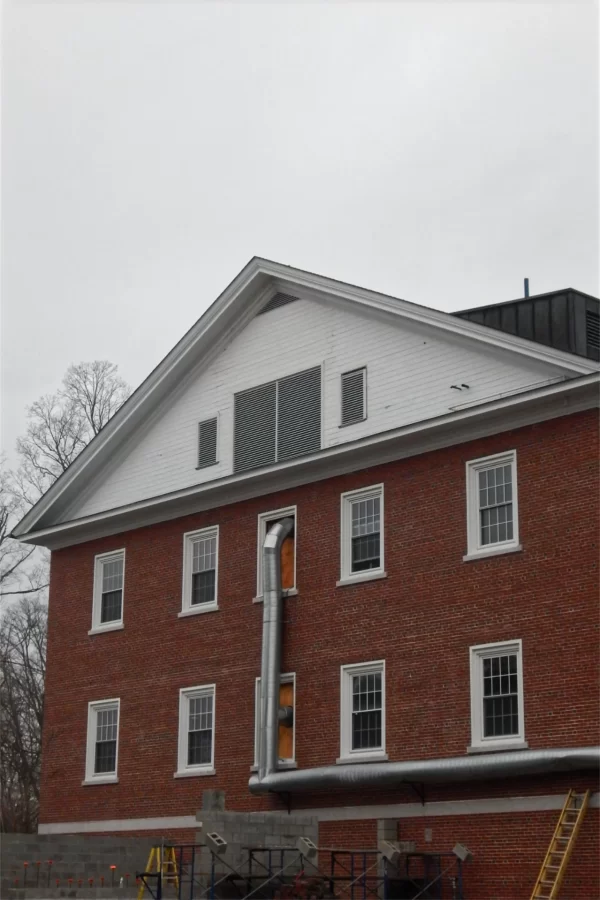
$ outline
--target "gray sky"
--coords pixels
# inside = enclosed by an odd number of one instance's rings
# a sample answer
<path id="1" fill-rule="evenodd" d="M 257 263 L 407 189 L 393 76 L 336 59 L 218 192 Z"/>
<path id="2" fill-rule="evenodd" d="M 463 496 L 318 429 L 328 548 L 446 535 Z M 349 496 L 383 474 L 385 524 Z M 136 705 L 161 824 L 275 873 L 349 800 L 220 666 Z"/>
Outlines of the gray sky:
<path id="1" fill-rule="evenodd" d="M 592 2 L 340 3 L 166 2 L 162 1 L 5 2 L 3 13 L 2 180 L 2 440 L 11 455 L 17 434 L 24 430 L 26 404 L 57 387 L 69 363 L 104 357 L 118 364 L 123 377 L 136 386 L 253 255 L 260 255 L 447 311 L 519 297 L 527 275 L 534 293 L 571 286 L 598 295 L 598 5 Z"/>

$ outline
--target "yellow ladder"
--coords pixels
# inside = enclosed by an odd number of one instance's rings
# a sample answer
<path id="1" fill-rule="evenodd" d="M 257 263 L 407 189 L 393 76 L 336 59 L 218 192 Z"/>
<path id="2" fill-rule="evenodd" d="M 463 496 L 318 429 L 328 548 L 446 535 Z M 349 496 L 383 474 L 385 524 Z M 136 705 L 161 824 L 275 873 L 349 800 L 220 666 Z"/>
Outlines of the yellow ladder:
<path id="1" fill-rule="evenodd" d="M 174 846 L 165 845 L 161 846 L 152 847 L 146 868 L 145 874 L 162 873 L 162 881 L 163 887 L 169 883 L 173 884 L 177 891 L 179 883 L 177 864 Z M 142 880 L 137 895 L 137 900 L 143 900 L 145 886 Z"/>
<path id="2" fill-rule="evenodd" d="M 590 790 L 578 795 L 574 790 L 570 790 L 568 794 L 531 896 L 531 900 L 554 900 L 558 898 L 560 889 L 569 860 L 588 805 Z"/>

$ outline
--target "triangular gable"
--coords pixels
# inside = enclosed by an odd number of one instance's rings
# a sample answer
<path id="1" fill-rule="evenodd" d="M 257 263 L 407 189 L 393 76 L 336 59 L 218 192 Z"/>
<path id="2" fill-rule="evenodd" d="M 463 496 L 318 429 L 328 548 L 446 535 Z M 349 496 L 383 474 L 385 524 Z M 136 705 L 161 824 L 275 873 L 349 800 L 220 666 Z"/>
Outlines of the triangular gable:
<path id="1" fill-rule="evenodd" d="M 15 534 L 21 538 L 41 528 L 48 528 L 75 513 L 74 503 L 98 480 L 108 463 L 132 443 L 169 397 L 198 380 L 255 319 L 268 323 L 269 317 L 277 314 L 268 311 L 294 302 L 288 298 L 300 297 L 302 301 L 354 311 L 362 317 L 378 322 L 404 324 L 408 330 L 425 329 L 438 335 L 440 341 L 459 341 L 464 355 L 472 347 L 474 353 L 498 353 L 524 377 L 509 390 L 522 390 L 535 382 L 536 371 L 540 376 L 539 382 L 595 372 L 598 368 L 589 361 L 480 326 L 437 311 L 255 257 L 134 393 L 123 407 L 15 529 Z"/>

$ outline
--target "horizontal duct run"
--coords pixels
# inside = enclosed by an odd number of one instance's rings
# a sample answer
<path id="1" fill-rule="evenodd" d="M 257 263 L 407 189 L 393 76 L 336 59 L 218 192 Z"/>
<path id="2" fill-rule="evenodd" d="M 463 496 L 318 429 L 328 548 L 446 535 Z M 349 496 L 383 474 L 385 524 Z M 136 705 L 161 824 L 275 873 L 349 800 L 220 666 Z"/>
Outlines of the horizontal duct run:
<path id="1" fill-rule="evenodd" d="M 575 748 L 514 751 L 418 761 L 370 763 L 359 763 L 344 765 L 334 765 L 310 769 L 281 771 L 267 774 L 260 781 L 255 775 L 250 781 L 250 791 L 254 793 L 275 792 L 293 792 L 326 789 L 348 789 L 368 787 L 391 787 L 406 783 L 444 783 L 517 777 L 582 770 L 598 770 L 600 765 L 600 747 Z"/>

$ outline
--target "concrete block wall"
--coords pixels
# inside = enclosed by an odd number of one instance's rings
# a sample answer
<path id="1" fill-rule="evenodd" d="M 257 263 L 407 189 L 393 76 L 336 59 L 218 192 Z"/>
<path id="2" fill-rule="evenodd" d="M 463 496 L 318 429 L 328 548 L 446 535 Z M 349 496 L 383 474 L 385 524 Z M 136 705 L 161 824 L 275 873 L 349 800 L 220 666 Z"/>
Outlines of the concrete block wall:
<path id="1" fill-rule="evenodd" d="M 198 813 L 198 818 L 201 822 L 201 829 L 195 838 L 198 843 L 204 842 L 206 833 L 216 832 L 227 841 L 228 847 L 223 855 L 224 861 L 245 875 L 248 871 L 248 847 L 295 848 L 298 837 L 308 837 L 318 846 L 318 818 L 297 814 L 275 813 L 244 813 L 205 809 Z M 210 850 L 202 848 L 201 862 L 203 871 L 209 871 L 211 860 Z M 215 871 L 225 874 L 227 866 L 218 859 Z M 273 870 L 279 867 L 279 855 L 273 852 L 272 857 Z M 292 863 L 296 855 L 285 853 L 284 864 Z M 291 865 L 288 871 L 292 873 L 300 867 Z M 263 862 L 267 864 L 266 856 L 262 856 Z M 262 870 L 257 865 L 257 873 Z M 269 877 L 265 871 L 265 878 Z"/>
<path id="2" fill-rule="evenodd" d="M 96 885 L 103 875 L 107 886 L 111 880 L 111 865 L 116 865 L 115 882 L 129 872 L 131 884 L 135 882 L 135 871 L 145 870 L 151 846 L 158 842 L 156 838 L 86 835 L 3 834 L 1 842 L 0 869 L 1 875 L 0 896 L 7 896 L 7 891 L 14 887 L 16 877 L 23 886 L 24 862 L 28 862 L 27 873 L 27 883 L 32 889 L 36 882 L 37 861 L 41 862 L 39 885 L 45 888 L 48 884 L 48 860 L 52 860 L 50 871 L 50 888 L 55 887 L 57 877 L 65 886 L 68 878 L 79 879 L 94 878 Z"/>

